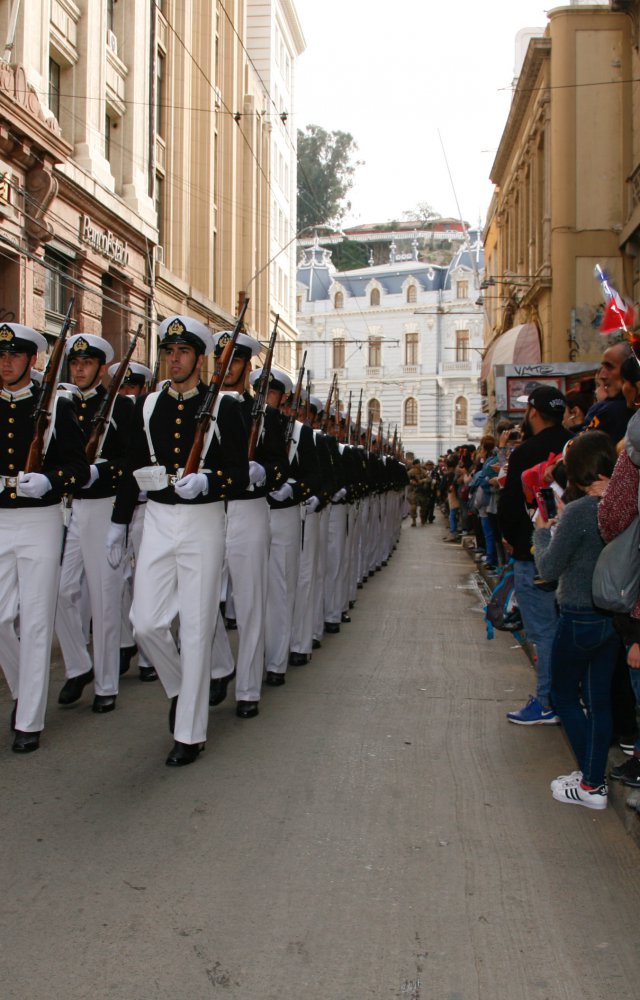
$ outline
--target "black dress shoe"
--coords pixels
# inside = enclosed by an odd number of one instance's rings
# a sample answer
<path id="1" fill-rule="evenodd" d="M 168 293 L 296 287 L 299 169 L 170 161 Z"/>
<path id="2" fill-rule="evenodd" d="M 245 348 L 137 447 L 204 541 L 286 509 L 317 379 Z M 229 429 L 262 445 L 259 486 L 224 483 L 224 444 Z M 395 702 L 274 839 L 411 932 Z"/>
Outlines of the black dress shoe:
<path id="1" fill-rule="evenodd" d="M 324 622 L 324 628 L 325 632 L 329 634 L 335 634 L 340 632 L 340 624 L 331 622 Z"/>
<path id="2" fill-rule="evenodd" d="M 289 656 L 289 665 L 294 666 L 299 666 L 306 665 L 310 660 L 310 655 L 308 654 L 296 652 L 291 652 Z"/>
<path id="3" fill-rule="evenodd" d="M 349 623 L 351 622 L 351 618 L 346 611 L 341 614 L 341 622 L 344 623 Z"/>
<path id="4" fill-rule="evenodd" d="M 210 682 L 209 707 L 214 707 L 222 703 L 225 699 L 227 695 L 227 689 L 228 685 L 235 677 L 235 670 L 229 674 L 220 678 L 212 678 Z"/>
<path id="5" fill-rule="evenodd" d="M 178 697 L 176 694 L 171 700 L 169 715 L 169 730 L 172 736 L 174 733 L 176 712 Z"/>
<path id="6" fill-rule="evenodd" d="M 238 701 L 236 707 L 236 714 L 238 718 L 248 719 L 257 716 L 259 713 L 259 702 L 255 701 Z"/>
<path id="7" fill-rule="evenodd" d="M 17 705 L 17 698 L 14 702 L 12 711 L 10 719 L 10 725 L 11 731 L 15 731 L 16 727 Z"/>
<path id="8" fill-rule="evenodd" d="M 12 748 L 13 752 L 18 753 L 29 753 L 39 749 L 40 732 L 25 732 L 16 730 Z"/>
<path id="9" fill-rule="evenodd" d="M 83 674 L 69 679 L 64 684 L 59 694 L 58 703 L 62 705 L 69 705 L 79 700 L 82 694 L 84 687 L 94 679 L 94 671 L 91 669 Z"/>
<path id="10" fill-rule="evenodd" d="M 225 626 L 227 630 L 237 630 L 237 622 L 235 618 L 225 618 Z"/>
<path id="11" fill-rule="evenodd" d="M 119 673 L 121 677 L 124 674 L 129 670 L 131 661 L 137 652 L 137 645 L 125 647 L 120 647 L 120 658 Z"/>
<path id="12" fill-rule="evenodd" d="M 157 680 L 158 676 L 157 672 L 153 666 L 140 666 L 139 669 L 140 681 L 145 682 L 152 682 Z"/>
<path id="13" fill-rule="evenodd" d="M 357 589 L 362 589 L 364 588 L 364 584 L 363 582 L 359 582 L 357 585 Z"/>
<path id="14" fill-rule="evenodd" d="M 356 601 L 354 600 L 350 600 L 349 603 L 349 609 L 353 609 L 355 605 Z"/>
<path id="15" fill-rule="evenodd" d="M 116 705 L 116 695 L 103 696 L 101 695 L 95 695 L 92 707 L 93 713 L 104 714 L 113 711 Z"/>
<path id="16" fill-rule="evenodd" d="M 187 744 L 177 741 L 175 741 L 174 745 L 166 760 L 166 765 L 172 767 L 180 767 L 188 765 L 194 762 L 205 747 L 205 743 Z"/>
<path id="17" fill-rule="evenodd" d="M 312 649 L 315 650 L 322 648 L 322 644 L 320 640 L 315 638 L 312 641 Z"/>
<path id="18" fill-rule="evenodd" d="M 273 671 L 267 671 L 266 676 L 265 683 L 269 686 L 281 686 L 286 683 L 286 679 L 285 674 L 278 673 Z"/>

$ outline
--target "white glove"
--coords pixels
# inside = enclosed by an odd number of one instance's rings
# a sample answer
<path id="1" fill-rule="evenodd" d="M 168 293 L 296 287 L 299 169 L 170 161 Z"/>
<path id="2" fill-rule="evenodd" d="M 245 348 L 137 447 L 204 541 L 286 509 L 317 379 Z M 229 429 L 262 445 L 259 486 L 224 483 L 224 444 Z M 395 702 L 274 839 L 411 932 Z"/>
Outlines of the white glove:
<path id="1" fill-rule="evenodd" d="M 291 484 L 286 483 L 277 490 L 269 493 L 269 496 L 275 501 L 282 502 L 293 498 L 293 490 Z"/>
<path id="2" fill-rule="evenodd" d="M 205 473 L 192 473 L 185 476 L 176 482 L 173 489 L 182 500 L 193 500 L 201 494 L 207 495 L 208 491 L 208 481 Z"/>
<path id="3" fill-rule="evenodd" d="M 334 503 L 338 502 L 346 496 L 347 492 L 346 488 L 343 487 L 334 494 L 331 499 Z"/>
<path id="4" fill-rule="evenodd" d="M 88 481 L 82 488 L 84 489 L 88 489 L 98 480 L 99 476 L 99 472 L 97 466 L 93 463 L 90 467 L 90 477 Z"/>
<path id="5" fill-rule="evenodd" d="M 105 543 L 107 559 L 111 567 L 115 569 L 119 566 L 122 560 L 124 552 L 127 530 L 127 526 L 122 524 L 111 523 L 108 532 Z"/>
<path id="6" fill-rule="evenodd" d="M 316 496 L 310 496 L 304 503 L 305 508 L 311 513 L 315 512 L 320 504 L 320 499 Z"/>
<path id="7" fill-rule="evenodd" d="M 249 461 L 249 480 L 251 485 L 262 486 L 266 480 L 266 470 L 262 465 L 254 461 Z"/>
<path id="8" fill-rule="evenodd" d="M 33 499 L 42 498 L 51 488 L 51 483 L 45 474 L 39 473 L 28 473 L 20 472 L 18 478 L 17 496 Z"/>

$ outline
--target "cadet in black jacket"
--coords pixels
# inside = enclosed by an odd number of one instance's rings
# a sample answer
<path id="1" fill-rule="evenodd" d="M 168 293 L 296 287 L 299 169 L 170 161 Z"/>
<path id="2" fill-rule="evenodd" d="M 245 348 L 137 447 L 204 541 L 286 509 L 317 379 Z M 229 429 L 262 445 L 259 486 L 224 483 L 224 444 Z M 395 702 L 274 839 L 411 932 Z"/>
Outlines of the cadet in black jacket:
<path id="1" fill-rule="evenodd" d="M 71 403 L 60 395 L 56 396 L 51 424 L 46 438 L 42 471 L 22 473 L 34 434 L 34 412 L 38 390 L 31 379 L 31 366 L 38 352 L 47 350 L 47 341 L 40 333 L 19 324 L 3 324 L 0 328 L 0 376 L 4 385 L 0 394 L 0 659 L 14 702 L 12 727 L 15 731 L 13 750 L 20 753 L 36 751 L 44 724 L 49 678 L 51 646 L 58 586 L 63 528 L 61 500 L 63 494 L 89 479 L 89 466 L 85 456 L 83 437 Z M 15 628 L 18 615 L 20 619 L 20 639 Z"/>
<path id="2" fill-rule="evenodd" d="M 159 326 L 160 348 L 167 352 L 170 383 L 136 402 L 126 475 L 113 512 L 114 529 L 109 553 L 114 563 L 123 552 L 117 536 L 131 520 L 140 488 L 146 490 L 148 498 L 138 561 L 131 615 L 136 642 L 154 665 L 171 702 L 170 727 L 176 741 L 165 763 L 170 766 L 185 766 L 195 761 L 207 737 L 211 648 L 220 594 L 225 541 L 224 501 L 242 492 L 248 484 L 247 434 L 237 401 L 220 393 L 204 448 L 202 470 L 181 476 L 196 433 L 196 416 L 207 390 L 199 378 L 205 355 L 213 351 L 213 337 L 202 323 L 187 316 L 171 316 Z M 170 629 L 175 616 L 179 616 L 180 652 Z"/>
<path id="3" fill-rule="evenodd" d="M 287 481 L 289 469 L 282 426 L 278 412 L 268 405 L 254 461 L 249 462 L 249 487 L 227 505 L 226 555 L 229 574 L 232 586 L 239 641 L 236 668 L 236 715 L 246 720 L 258 715 L 264 665 L 267 576 L 270 532 L 267 493 L 279 490 Z M 237 395 L 247 436 L 250 432 L 253 398 L 246 389 L 252 360 L 261 349 L 258 341 L 245 334 L 239 334 L 234 356 L 225 385 L 225 391 Z M 228 683 L 233 678 L 232 661 L 228 640 L 219 615 L 212 656 L 211 704 L 215 705 L 224 700 Z M 215 336 L 217 354 L 222 351 L 230 335 L 227 330 Z"/>
<path id="4" fill-rule="evenodd" d="M 85 685 L 95 678 L 94 712 L 105 713 L 114 710 L 118 691 L 121 599 L 124 581 L 122 567 L 113 568 L 108 562 L 105 547 L 116 489 L 121 477 L 132 411 L 129 401 L 116 396 L 103 441 L 86 483 L 77 483 L 73 491 L 73 507 L 62 567 L 55 627 L 64 660 L 67 680 L 60 692 L 58 702 L 67 706 L 80 698 Z M 90 437 L 93 419 L 106 394 L 102 381 L 113 355 L 112 347 L 104 338 L 87 334 L 77 334 L 69 338 L 66 347 L 69 379 L 80 390 L 72 398 L 86 442 Z M 88 588 L 93 632 L 93 666 L 88 650 L 82 625 L 81 606 L 81 586 Z"/>

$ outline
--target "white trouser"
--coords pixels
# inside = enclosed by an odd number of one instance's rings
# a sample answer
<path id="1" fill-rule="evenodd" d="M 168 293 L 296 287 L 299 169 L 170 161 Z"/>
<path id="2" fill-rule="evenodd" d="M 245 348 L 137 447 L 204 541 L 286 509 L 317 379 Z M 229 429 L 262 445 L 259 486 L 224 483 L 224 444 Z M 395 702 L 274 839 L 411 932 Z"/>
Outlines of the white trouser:
<path id="1" fill-rule="evenodd" d="M 349 533 L 349 556 L 348 569 L 347 596 L 349 602 L 356 600 L 357 592 L 359 553 L 359 543 L 362 519 L 361 518 L 361 502 L 358 501 L 350 506 Z"/>
<path id="2" fill-rule="evenodd" d="M 220 610 L 218 609 L 212 646 L 211 665 L 211 678 L 218 679 L 229 676 L 235 670 L 235 664 L 227 630 L 225 626 L 225 622 Z"/>
<path id="3" fill-rule="evenodd" d="M 236 668 L 236 700 L 241 701 L 256 701 L 260 699 L 264 662 L 265 638 L 264 634 L 269 542 L 269 511 L 266 499 L 258 498 L 250 500 L 230 500 L 227 506 L 226 555 L 233 593 L 238 634 L 238 650 Z M 215 676 L 219 674 L 214 663 Z"/>
<path id="4" fill-rule="evenodd" d="M 367 570 L 366 565 L 366 556 L 368 536 L 369 524 L 370 497 L 367 495 L 362 502 L 359 520 L 358 553 L 357 582 L 361 583 Z"/>
<path id="5" fill-rule="evenodd" d="M 329 508 L 325 507 L 319 514 L 320 520 L 318 536 L 317 567 L 317 579 L 314 590 L 314 613 L 313 638 L 320 640 L 324 630 L 324 582 L 326 571 L 326 567 L 329 521 Z"/>
<path id="6" fill-rule="evenodd" d="M 287 668 L 297 583 L 301 538 L 301 520 L 300 505 L 287 508 L 269 510 L 270 536 L 265 631 L 265 667 L 267 671 L 284 674 Z"/>
<path id="7" fill-rule="evenodd" d="M 206 739 L 209 704 L 210 657 L 214 626 L 218 609 L 224 551 L 224 508 L 221 502 L 199 505 L 164 505 L 151 500 L 147 502 L 131 615 L 136 642 L 154 665 L 169 698 L 178 696 L 174 733 L 175 740 L 187 744 L 201 743 Z M 170 626 L 179 615 L 180 653 Z"/>
<path id="8" fill-rule="evenodd" d="M 311 513 L 302 506 L 301 516 L 303 525 L 302 546 L 300 554 L 290 645 L 290 651 L 299 653 L 310 654 L 312 650 L 314 620 L 315 598 L 318 581 L 317 565 L 318 561 L 318 551 L 322 513 Z"/>
<path id="9" fill-rule="evenodd" d="M 380 494 L 373 494 L 371 498 L 369 518 L 369 532 L 367 551 L 366 572 L 371 574 L 375 571 L 377 564 L 377 542 L 381 528 L 380 513 Z"/>
<path id="10" fill-rule="evenodd" d="M 326 564 L 324 586 L 324 621 L 331 623 L 340 623 L 345 602 L 346 552 L 347 508 L 346 504 L 330 504 Z"/>
<path id="11" fill-rule="evenodd" d="M 126 648 L 136 645 L 130 620 L 130 613 L 134 589 L 136 568 L 143 531 L 146 503 L 136 504 L 128 532 L 128 546 L 123 560 L 124 570 L 124 582 L 121 611 L 120 648 Z M 138 667 L 144 667 L 151 666 L 143 651 L 138 650 Z"/>
<path id="12" fill-rule="evenodd" d="M 60 505 L 37 509 L 0 510 L 0 660 L 12 697 L 18 700 L 16 728 L 23 732 L 39 732 L 43 729 L 48 690 L 52 639 L 59 578 L 62 535 L 62 513 Z M 16 618 L 20 615 L 20 639 L 16 632 Z"/>
<path id="13" fill-rule="evenodd" d="M 81 611 L 82 605 L 82 575 L 84 571 L 90 601 L 93 630 L 93 651 L 95 678 L 95 694 L 106 696 L 118 693 L 121 606 L 124 571 L 122 565 L 115 569 L 110 566 L 107 557 L 105 543 L 113 509 L 113 498 L 74 500 L 62 567 L 55 627 L 65 664 L 66 676 L 71 678 L 88 672 L 92 666 L 84 636 Z"/>

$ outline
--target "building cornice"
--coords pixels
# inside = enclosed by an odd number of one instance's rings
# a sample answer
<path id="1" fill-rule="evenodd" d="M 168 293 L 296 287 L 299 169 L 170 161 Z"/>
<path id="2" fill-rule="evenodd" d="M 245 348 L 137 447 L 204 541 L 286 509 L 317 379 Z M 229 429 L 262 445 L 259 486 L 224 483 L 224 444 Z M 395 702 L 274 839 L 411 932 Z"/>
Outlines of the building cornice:
<path id="1" fill-rule="evenodd" d="M 296 54 L 299 55 L 306 49 L 306 42 L 296 10 L 292 0 L 281 0 L 281 8 L 291 35 L 292 40 L 296 48 Z"/>
<path id="2" fill-rule="evenodd" d="M 536 80 L 545 61 L 549 57 L 551 49 L 551 38 L 545 37 L 531 39 L 513 97 L 509 114 L 490 173 L 490 180 L 496 185 L 500 185 L 510 156 L 523 122 L 527 120 L 527 110 L 531 103 Z"/>

